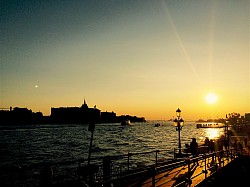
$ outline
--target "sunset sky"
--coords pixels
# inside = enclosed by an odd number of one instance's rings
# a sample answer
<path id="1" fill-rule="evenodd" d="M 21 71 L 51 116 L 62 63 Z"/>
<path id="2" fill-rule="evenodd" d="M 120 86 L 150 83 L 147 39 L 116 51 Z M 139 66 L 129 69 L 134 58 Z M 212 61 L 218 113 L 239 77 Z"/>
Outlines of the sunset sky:
<path id="1" fill-rule="evenodd" d="M 85 97 L 88 107 L 96 107 L 102 111 L 114 111 L 118 115 L 128 114 L 133 116 L 144 117 L 148 120 L 154 120 L 169 119 L 173 117 L 177 108 L 181 109 L 184 120 L 208 119 L 213 117 L 224 118 L 227 113 L 236 112 L 242 115 L 250 112 L 250 0 L 244 0 L 78 0 L 9 0 L 0 0 L 0 38 L 1 42 L 0 77 L 0 108 L 21 107 L 31 109 L 34 113 L 39 111 L 49 116 L 51 107 L 66 107 L 81 106 Z M 205 98 L 208 93 L 214 93 L 217 97 L 217 102 L 211 103 L 206 102 Z"/>

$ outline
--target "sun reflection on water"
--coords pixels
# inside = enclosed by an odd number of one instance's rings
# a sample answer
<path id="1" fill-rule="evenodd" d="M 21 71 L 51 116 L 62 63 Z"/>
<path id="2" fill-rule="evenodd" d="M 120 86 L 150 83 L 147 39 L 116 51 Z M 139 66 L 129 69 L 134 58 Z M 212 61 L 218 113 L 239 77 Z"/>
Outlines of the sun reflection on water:
<path id="1" fill-rule="evenodd" d="M 212 128 L 208 128 L 206 129 L 205 130 L 205 136 L 209 138 L 210 139 L 216 139 L 220 137 L 218 136 L 220 136 L 222 132 L 221 133 L 220 129 Z"/>

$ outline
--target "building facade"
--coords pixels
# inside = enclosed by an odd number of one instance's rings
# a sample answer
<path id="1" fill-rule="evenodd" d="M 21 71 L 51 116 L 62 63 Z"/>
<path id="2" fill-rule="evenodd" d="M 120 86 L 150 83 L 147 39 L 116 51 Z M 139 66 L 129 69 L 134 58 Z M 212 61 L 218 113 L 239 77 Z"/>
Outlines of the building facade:
<path id="1" fill-rule="evenodd" d="M 84 102 L 81 107 L 67 107 L 51 108 L 51 119 L 53 123 L 69 123 L 69 124 L 73 123 L 77 124 L 81 123 L 82 124 L 86 123 L 87 124 L 91 122 L 97 123 L 100 122 L 101 112 L 100 110 L 95 107 L 93 108 L 89 108 L 84 98 Z"/>

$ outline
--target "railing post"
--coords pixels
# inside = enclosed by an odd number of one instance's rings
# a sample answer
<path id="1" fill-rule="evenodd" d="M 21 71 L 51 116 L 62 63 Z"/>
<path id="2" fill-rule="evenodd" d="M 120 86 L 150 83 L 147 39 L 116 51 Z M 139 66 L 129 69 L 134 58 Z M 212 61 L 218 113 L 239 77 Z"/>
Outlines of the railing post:
<path id="1" fill-rule="evenodd" d="M 190 163 L 190 159 L 188 159 L 190 158 L 186 159 L 186 161 L 188 165 L 188 179 L 187 177 L 188 186 L 191 186 L 192 182 L 191 177 L 191 170 Z"/>
<path id="2" fill-rule="evenodd" d="M 103 158 L 103 174 L 104 182 L 105 182 L 104 184 L 105 187 L 109 187 L 111 186 L 111 182 L 106 182 L 104 181 L 110 181 L 111 179 L 111 172 L 112 174 L 111 167 L 111 160 L 109 156 L 107 156 Z"/>
<path id="3" fill-rule="evenodd" d="M 232 161 L 233 159 L 233 152 L 231 148 L 229 151 L 229 160 Z"/>
<path id="4" fill-rule="evenodd" d="M 227 159 L 229 162 L 229 149 L 226 149 Z"/>
<path id="5" fill-rule="evenodd" d="M 204 160 L 205 158 L 204 164 L 205 164 L 203 172 L 205 173 L 205 180 L 207 177 L 207 172 L 208 174 L 207 169 L 207 160 L 206 162 L 207 157 L 205 153 L 204 155 Z"/>
<path id="6" fill-rule="evenodd" d="M 225 152 L 226 151 L 222 150 L 223 151 L 222 162 L 222 167 L 224 167 L 225 163 L 224 154 L 225 156 Z"/>
<path id="7" fill-rule="evenodd" d="M 156 171 L 156 167 L 153 167 L 151 173 L 152 171 L 152 187 L 155 187 L 155 181 Z"/>
<path id="8" fill-rule="evenodd" d="M 232 151 L 232 159 L 235 159 L 236 153 L 235 149 L 233 150 Z"/>
<path id="9" fill-rule="evenodd" d="M 214 151 L 212 154 L 212 162 L 215 162 L 216 164 L 216 153 Z"/>

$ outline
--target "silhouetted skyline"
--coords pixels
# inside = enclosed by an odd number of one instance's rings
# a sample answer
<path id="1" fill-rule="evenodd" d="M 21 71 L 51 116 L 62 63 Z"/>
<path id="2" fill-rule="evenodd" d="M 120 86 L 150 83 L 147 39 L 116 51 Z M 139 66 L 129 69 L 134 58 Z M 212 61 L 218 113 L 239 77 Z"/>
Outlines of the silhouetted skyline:
<path id="1" fill-rule="evenodd" d="M 147 120 L 143 117 L 131 116 L 127 114 L 125 115 L 117 116 L 114 111 L 110 112 L 103 112 L 95 106 L 94 108 L 89 108 L 84 98 L 84 103 L 79 107 L 62 107 L 56 108 L 52 107 L 50 116 L 44 116 L 42 112 L 34 112 L 30 109 L 27 108 L 13 107 L 3 109 L 2 107 L 0 110 L 0 125 L 23 125 L 46 124 L 55 124 L 53 123 L 60 124 L 78 124 L 101 123 L 119 123 L 125 120 L 129 120 L 132 122 L 144 122 Z"/>

